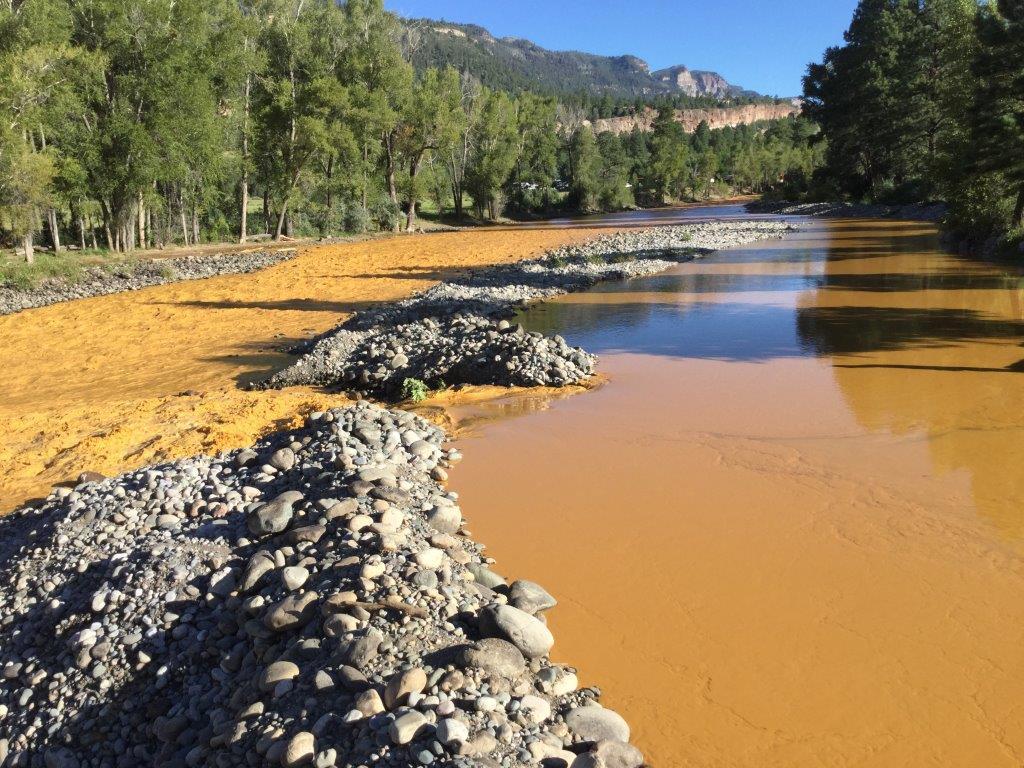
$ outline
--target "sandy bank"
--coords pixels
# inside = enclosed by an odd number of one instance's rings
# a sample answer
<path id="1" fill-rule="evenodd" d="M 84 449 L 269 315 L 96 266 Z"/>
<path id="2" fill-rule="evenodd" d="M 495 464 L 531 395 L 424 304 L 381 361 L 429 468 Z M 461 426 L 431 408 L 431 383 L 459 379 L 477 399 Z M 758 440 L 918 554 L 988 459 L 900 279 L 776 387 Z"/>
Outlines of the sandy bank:
<path id="1" fill-rule="evenodd" d="M 5 439 L 0 447 L 0 509 L 6 510 L 88 470 L 111 474 L 167 457 L 219 450 L 247 443 L 303 413 L 345 401 L 313 392 L 257 393 L 241 391 L 236 384 L 262 378 L 290 362 L 283 349 L 333 327 L 357 310 L 404 298 L 470 267 L 514 261 L 538 255 L 546 249 L 593 238 L 601 231 L 585 230 L 480 231 L 424 235 L 306 248 L 293 259 L 257 273 L 219 277 L 70 302 L 0 317 L 0 367 L 5 372 L 0 420 Z"/>

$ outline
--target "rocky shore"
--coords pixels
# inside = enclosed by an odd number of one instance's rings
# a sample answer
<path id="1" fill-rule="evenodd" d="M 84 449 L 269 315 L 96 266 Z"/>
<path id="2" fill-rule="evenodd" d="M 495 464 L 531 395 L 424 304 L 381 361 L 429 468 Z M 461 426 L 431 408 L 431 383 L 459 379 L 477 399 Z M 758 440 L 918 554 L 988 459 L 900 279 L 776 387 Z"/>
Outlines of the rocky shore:
<path id="1" fill-rule="evenodd" d="M 793 228 L 782 222 L 751 221 L 702 223 L 612 234 L 581 245 L 559 248 L 537 259 L 480 270 L 442 283 L 405 301 L 356 314 L 340 326 L 294 351 L 300 359 L 261 385 L 268 388 L 308 385 L 324 386 L 368 396 L 390 399 L 401 397 L 406 380 L 417 380 L 432 389 L 468 384 L 511 386 L 563 386 L 582 382 L 593 374 L 597 358 L 583 350 L 570 347 L 561 337 L 530 333 L 507 321 L 517 310 L 532 302 L 591 287 L 598 282 L 650 275 L 710 252 L 785 234 Z"/>
<path id="2" fill-rule="evenodd" d="M 944 203 L 896 205 L 867 204 L 843 202 L 801 203 L 783 202 L 757 202 L 746 205 L 749 213 L 800 216 L 809 216 L 825 218 L 888 218 L 900 220 L 938 222 L 945 216 L 948 210 Z"/>
<path id="3" fill-rule="evenodd" d="M 557 601 L 536 583 L 503 579 L 467 532 L 456 494 L 442 485 L 459 454 L 446 446 L 444 432 L 411 413 L 390 411 L 365 403 L 311 416 L 302 429 L 270 436 L 248 449 L 149 467 L 113 479 L 89 478 L 75 488 L 57 488 L 39 507 L 22 509 L 0 520 L 0 760 L 2 768 L 127 768 L 131 766 L 430 766 L 637 768 L 644 762 L 622 717 L 598 704 L 599 690 L 580 688 L 575 669 L 549 661 L 554 640 L 543 616 Z"/>
<path id="4" fill-rule="evenodd" d="M 295 249 L 281 249 L 202 255 L 124 263 L 112 268 L 90 267 L 78 280 L 50 279 L 33 288 L 22 288 L 0 285 L 0 315 L 4 315 L 72 300 L 141 289 L 146 287 L 188 280 L 202 279 L 220 275 L 250 273 L 293 258 L 296 254 Z"/>

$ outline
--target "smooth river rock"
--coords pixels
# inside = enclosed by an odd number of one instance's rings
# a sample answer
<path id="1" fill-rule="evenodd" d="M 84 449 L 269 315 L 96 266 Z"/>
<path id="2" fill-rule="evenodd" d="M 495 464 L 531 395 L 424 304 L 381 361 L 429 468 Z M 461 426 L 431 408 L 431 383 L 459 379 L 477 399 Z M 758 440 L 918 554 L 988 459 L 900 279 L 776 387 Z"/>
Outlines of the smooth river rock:
<path id="1" fill-rule="evenodd" d="M 582 740 L 597 742 L 605 740 L 628 742 L 630 737 L 630 728 L 624 719 L 612 710 L 597 706 L 585 706 L 572 709 L 566 714 L 565 719 L 566 724 L 572 732 Z"/>
<path id="2" fill-rule="evenodd" d="M 480 618 L 481 633 L 486 637 L 497 637 L 507 640 L 518 648 L 527 658 L 539 658 L 547 655 L 554 644 L 554 637 L 546 625 L 532 615 L 513 607 L 504 605 L 487 606 L 481 611 Z"/>

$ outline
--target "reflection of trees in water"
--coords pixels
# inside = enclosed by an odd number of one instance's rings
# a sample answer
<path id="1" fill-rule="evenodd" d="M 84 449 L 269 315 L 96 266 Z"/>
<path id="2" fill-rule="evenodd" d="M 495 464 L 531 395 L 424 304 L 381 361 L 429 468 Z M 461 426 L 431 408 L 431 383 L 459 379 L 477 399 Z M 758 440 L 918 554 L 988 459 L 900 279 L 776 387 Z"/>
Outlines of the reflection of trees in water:
<path id="1" fill-rule="evenodd" d="M 1018 470 L 1024 461 L 1024 378 L 1015 375 L 1022 370 L 1020 345 L 1024 337 L 1024 288 L 1021 275 L 965 261 L 961 263 L 931 247 L 916 254 L 899 251 L 890 259 L 872 263 L 890 270 L 851 275 L 844 247 L 829 255 L 819 288 L 802 293 L 797 311 L 797 331 L 802 342 L 818 355 L 832 357 L 835 380 L 855 417 L 866 429 L 901 434 L 925 433 L 934 464 L 940 472 L 968 471 L 977 512 L 1009 538 L 1024 539 L 1024 474 Z"/>
<path id="2" fill-rule="evenodd" d="M 799 308 L 797 316 L 797 329 L 803 343 L 820 356 L 835 355 L 856 355 L 874 352 L 903 350 L 915 347 L 949 346 L 966 341 L 1011 340 L 1024 336 L 1024 321 L 995 318 L 981 311 L 936 308 L 827 306 Z"/>

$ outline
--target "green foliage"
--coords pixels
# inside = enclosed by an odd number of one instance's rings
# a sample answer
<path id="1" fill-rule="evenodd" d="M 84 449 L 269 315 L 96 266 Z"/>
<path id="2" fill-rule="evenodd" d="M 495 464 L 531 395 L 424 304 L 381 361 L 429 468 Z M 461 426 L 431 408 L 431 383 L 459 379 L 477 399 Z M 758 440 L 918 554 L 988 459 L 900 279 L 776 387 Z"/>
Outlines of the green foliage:
<path id="1" fill-rule="evenodd" d="M 429 390 L 426 384 L 421 380 L 414 378 L 405 378 L 401 388 L 401 398 L 415 403 L 421 402 L 427 398 L 429 394 Z"/>
<path id="2" fill-rule="evenodd" d="M 682 198 L 688 177 L 687 169 L 690 149 L 689 142 L 681 125 L 674 119 L 674 110 L 670 108 L 662 108 L 656 118 L 650 143 L 650 163 L 647 175 L 648 184 L 654 203 L 661 204 L 672 198 Z"/>
<path id="3" fill-rule="evenodd" d="M 984 238 L 1024 223 L 1024 25 L 1024 7 L 1015 0 L 981 3 L 968 0 L 861 0 L 842 46 L 829 50 L 820 64 L 812 64 L 805 79 L 806 113 L 820 124 L 827 145 L 826 172 L 818 181 L 851 197 L 894 203 L 923 201 L 940 195 L 950 204 L 949 226 L 968 237 Z"/>
<path id="4" fill-rule="evenodd" d="M 503 92 L 485 91 L 476 128 L 475 144 L 466 173 L 466 189 L 472 197 L 481 217 L 485 214 L 492 220 L 498 218 L 502 203 L 503 186 L 515 167 L 520 150 L 514 102 Z"/>
<path id="5" fill-rule="evenodd" d="M 588 212 L 599 210 L 600 199 L 602 190 L 602 158 L 595 135 L 589 126 L 578 128 L 571 137 L 568 147 L 570 190 L 570 198 L 574 207 L 579 211 Z"/>
<path id="6" fill-rule="evenodd" d="M 416 226 L 418 207 L 462 216 L 468 200 L 479 217 L 618 209 L 741 188 L 761 190 L 792 170 L 794 179 L 809 178 L 814 167 L 806 134 L 774 133 L 774 126 L 685 135 L 672 110 L 680 106 L 719 105 L 719 100 L 683 97 L 643 70 L 635 59 L 530 52 L 531 45 L 502 42 L 491 58 L 461 53 L 456 38 L 400 22 L 376 0 L 31 0 L 0 5 L 0 244 L 33 257 L 42 232 L 50 251 L 71 242 L 77 252 L 103 247 L 114 252 L 261 236 L 300 237 Z M 585 117 L 642 112 L 652 100 L 662 109 L 654 134 L 594 135 Z M 507 66 L 506 53 L 529 62 L 524 67 Z"/>

